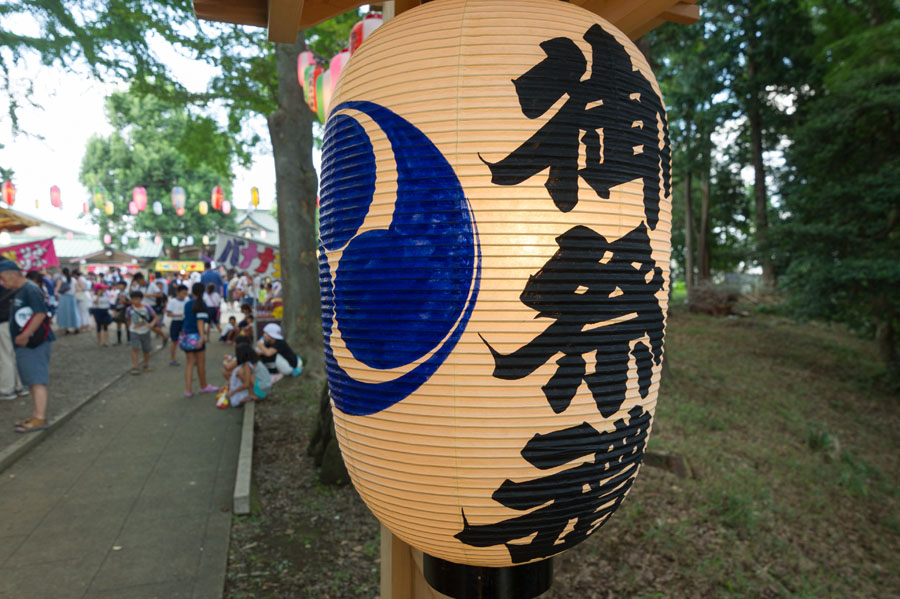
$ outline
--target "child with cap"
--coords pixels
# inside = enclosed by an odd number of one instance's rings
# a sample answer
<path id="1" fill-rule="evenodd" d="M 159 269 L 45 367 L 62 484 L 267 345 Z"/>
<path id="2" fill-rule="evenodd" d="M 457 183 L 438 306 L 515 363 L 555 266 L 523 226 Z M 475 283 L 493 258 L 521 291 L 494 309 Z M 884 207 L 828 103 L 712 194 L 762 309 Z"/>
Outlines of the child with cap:
<path id="1" fill-rule="evenodd" d="M 273 323 L 268 323 L 263 330 L 263 336 L 257 343 L 257 353 L 264 364 L 273 375 L 273 382 L 283 375 L 297 376 L 302 373 L 303 362 L 296 354 L 284 339 L 280 325 Z"/>

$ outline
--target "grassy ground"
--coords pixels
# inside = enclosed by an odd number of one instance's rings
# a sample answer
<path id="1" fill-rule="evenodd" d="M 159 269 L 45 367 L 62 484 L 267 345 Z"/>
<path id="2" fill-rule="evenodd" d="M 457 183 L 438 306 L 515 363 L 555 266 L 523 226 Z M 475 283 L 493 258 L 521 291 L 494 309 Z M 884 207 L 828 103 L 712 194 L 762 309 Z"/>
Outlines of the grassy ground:
<path id="1" fill-rule="evenodd" d="M 670 317 L 666 341 L 667 365 L 649 449 L 679 453 L 687 459 L 695 475 L 684 480 L 660 469 L 643 468 L 630 495 L 607 525 L 579 546 L 556 559 L 556 582 L 543 599 L 744 597 L 749 598 L 900 598 L 900 522 L 898 398 L 878 385 L 880 370 L 872 346 L 841 330 L 765 316 L 719 319 L 676 311 Z M 314 469 L 304 454 L 307 428 L 314 415 L 311 389 L 291 388 L 258 411 L 256 474 L 260 489 L 260 514 L 235 520 L 227 597 L 377 597 L 378 526 L 351 488 L 332 489 L 316 484 Z"/>

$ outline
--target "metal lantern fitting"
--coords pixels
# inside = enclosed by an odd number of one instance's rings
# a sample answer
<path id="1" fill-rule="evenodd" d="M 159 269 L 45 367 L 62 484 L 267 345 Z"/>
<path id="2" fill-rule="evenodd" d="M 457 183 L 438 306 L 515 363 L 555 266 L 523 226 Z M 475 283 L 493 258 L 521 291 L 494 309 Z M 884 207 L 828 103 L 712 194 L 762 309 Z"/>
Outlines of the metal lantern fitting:
<path id="1" fill-rule="evenodd" d="M 213 210 L 221 211 L 222 205 L 224 201 L 224 192 L 221 186 L 216 186 L 213 190 L 211 196 L 211 200 L 210 204 Z"/>
<path id="2" fill-rule="evenodd" d="M 198 210 L 201 215 L 207 215 L 209 208 L 208 203 L 205 201 L 200 201 L 198 205 Z"/>
<path id="3" fill-rule="evenodd" d="M 10 181 L 4 181 L 2 185 L 2 200 L 8 205 L 6 206 L 12 207 L 15 201 L 16 191 L 14 184 Z"/>
<path id="4" fill-rule="evenodd" d="M 61 198 L 61 194 L 59 186 L 53 185 L 50 189 L 50 197 L 51 205 L 56 208 L 62 208 Z"/>
<path id="5" fill-rule="evenodd" d="M 574 3 L 539 0 L 434 0 L 407 11 L 383 25 L 359 48 L 341 75 L 325 129 L 322 160 L 320 222 L 320 277 L 326 364 L 337 436 L 352 482 L 372 512 L 397 537 L 434 558 L 471 566 L 500 567 L 539 562 L 581 542 L 605 523 L 633 486 L 648 440 L 660 382 L 671 246 L 670 153 L 666 115 L 658 85 L 644 57 L 623 32 Z"/>

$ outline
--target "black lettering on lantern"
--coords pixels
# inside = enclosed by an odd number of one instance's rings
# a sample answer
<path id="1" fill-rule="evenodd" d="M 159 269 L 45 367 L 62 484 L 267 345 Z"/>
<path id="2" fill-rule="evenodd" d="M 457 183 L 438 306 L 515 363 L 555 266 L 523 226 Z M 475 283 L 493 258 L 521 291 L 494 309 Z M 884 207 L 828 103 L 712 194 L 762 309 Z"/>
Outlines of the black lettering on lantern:
<path id="1" fill-rule="evenodd" d="M 582 541 L 597 528 L 602 525 L 619 506 L 633 483 L 643 456 L 651 418 L 640 406 L 635 406 L 628 414 L 628 420 L 616 420 L 613 431 L 600 433 L 587 423 L 543 435 L 537 434 L 526 445 L 520 454 L 537 469 L 549 469 L 593 454 L 594 460 L 541 478 L 517 483 L 507 479 L 491 496 L 496 501 L 513 510 L 534 510 L 520 516 L 488 525 L 470 525 L 463 511 L 463 530 L 455 535 L 462 543 L 482 548 L 505 543 L 513 563 L 521 563 L 554 555 Z M 532 535 L 530 542 L 520 544 L 511 542 Z"/>
<path id="2" fill-rule="evenodd" d="M 540 117 L 567 93 L 568 99 L 553 117 L 524 143 L 497 163 L 484 162 L 490 167 L 493 184 L 509 186 L 519 184 L 549 167 L 549 175 L 545 185 L 556 206 L 563 212 L 570 212 L 578 203 L 578 176 L 582 177 L 601 198 L 609 198 L 611 187 L 640 178 L 643 182 L 644 205 L 647 223 L 651 230 L 655 229 L 658 219 L 661 178 L 667 197 L 671 191 L 670 150 L 667 124 L 662 102 L 647 79 L 633 67 L 627 51 L 613 36 L 598 25 L 593 25 L 583 37 L 592 47 L 592 65 L 589 79 L 581 80 L 587 68 L 587 61 L 575 42 L 567 38 L 554 38 L 540 44 L 546 55 L 545 59 L 513 82 L 523 114 L 532 119 Z M 579 143 L 585 143 L 585 167 L 579 170 Z M 658 130 L 661 124 L 663 138 L 661 148 Z"/>
<path id="3" fill-rule="evenodd" d="M 529 118 L 539 118 L 567 93 L 569 99 L 529 140 L 497 163 L 488 163 L 494 185 L 518 185 L 549 166 L 546 188 L 558 209 L 567 213 L 578 203 L 578 176 L 582 177 L 600 198 L 609 198 L 612 187 L 641 178 L 643 185 L 644 222 L 612 243 L 588 226 L 575 226 L 556 238 L 559 249 L 527 283 L 519 299 L 540 317 L 554 320 L 539 335 L 509 355 L 498 352 L 482 337 L 494 360 L 493 376 L 503 380 L 522 380 L 558 354 L 555 372 L 541 389 L 555 414 L 566 411 L 582 382 L 586 384 L 602 417 L 609 418 L 619 413 L 626 398 L 629 372 L 634 364 L 640 397 L 648 397 L 654 367 L 662 364 L 664 315 L 657 296 L 664 288 L 663 272 L 653 259 L 649 233 L 658 223 L 661 190 L 670 194 L 670 152 L 666 118 L 662 102 L 647 79 L 635 69 L 625 48 L 599 25 L 592 26 L 583 37 L 592 47 L 591 77 L 581 80 L 588 65 L 579 47 L 569 38 L 555 38 L 540 44 L 547 57 L 514 82 L 522 112 Z M 614 422 L 612 431 L 600 432 L 588 423 L 534 436 L 520 453 L 537 470 L 555 469 L 578 460 L 578 465 L 521 483 L 507 479 L 492 493 L 492 499 L 507 508 L 527 513 L 491 524 L 473 525 L 462 512 L 463 530 L 455 536 L 463 543 L 480 548 L 505 544 L 513 564 L 546 558 L 579 543 L 609 518 L 631 487 L 641 462 L 651 421 L 651 415 L 638 405 Z M 586 167 L 578 169 L 579 142 L 585 144 Z"/>

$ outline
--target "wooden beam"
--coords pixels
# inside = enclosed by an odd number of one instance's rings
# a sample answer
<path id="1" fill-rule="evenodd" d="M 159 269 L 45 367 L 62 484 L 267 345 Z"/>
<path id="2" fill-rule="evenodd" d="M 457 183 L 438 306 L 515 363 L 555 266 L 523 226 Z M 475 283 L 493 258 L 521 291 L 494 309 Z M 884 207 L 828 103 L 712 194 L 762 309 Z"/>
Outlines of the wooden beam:
<path id="1" fill-rule="evenodd" d="M 409 9 L 419 6 L 421 0 L 395 0 L 394 16 L 397 16 Z"/>
<path id="2" fill-rule="evenodd" d="M 267 0 L 194 0 L 193 4 L 195 15 L 199 19 L 263 27 L 268 25 L 267 12 Z"/>
<path id="3" fill-rule="evenodd" d="M 364 4 L 368 4 L 367 0 L 334 0 L 327 2 L 320 0 L 306 0 L 300 20 L 300 29 L 307 29 L 351 10 L 355 9 Z"/>
<path id="4" fill-rule="evenodd" d="M 692 3 L 685 2 L 681 2 L 662 14 L 661 17 L 664 21 L 687 25 L 695 23 L 700 19 L 700 7 Z"/>
<path id="5" fill-rule="evenodd" d="M 303 11 L 304 0 L 268 0 L 268 17 L 267 21 L 268 33 L 268 41 L 293 44 L 297 38 L 297 34 L 300 29 L 301 15 Z"/>

